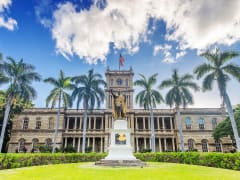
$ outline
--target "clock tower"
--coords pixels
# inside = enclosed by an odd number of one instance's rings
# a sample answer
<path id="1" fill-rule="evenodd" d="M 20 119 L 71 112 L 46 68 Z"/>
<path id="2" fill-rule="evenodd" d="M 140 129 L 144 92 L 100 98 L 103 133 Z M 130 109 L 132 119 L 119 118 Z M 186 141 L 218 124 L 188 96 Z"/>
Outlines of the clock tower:
<path id="1" fill-rule="evenodd" d="M 127 110 L 128 109 L 133 109 L 133 91 L 134 93 L 133 86 L 133 76 L 134 74 L 132 68 L 131 68 L 128 70 L 110 70 L 108 67 L 105 74 L 106 78 L 106 81 L 107 85 L 105 90 L 106 98 L 106 109 L 112 109 L 112 106 L 113 98 L 110 92 L 111 88 L 114 94 L 117 94 L 120 90 L 120 93 L 126 97 Z"/>

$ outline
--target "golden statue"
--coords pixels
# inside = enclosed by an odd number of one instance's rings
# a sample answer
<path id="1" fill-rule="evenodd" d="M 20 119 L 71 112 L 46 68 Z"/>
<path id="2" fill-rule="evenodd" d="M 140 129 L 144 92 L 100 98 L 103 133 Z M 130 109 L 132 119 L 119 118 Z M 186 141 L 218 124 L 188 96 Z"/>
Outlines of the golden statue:
<path id="1" fill-rule="evenodd" d="M 112 88 L 110 91 L 113 97 L 113 115 L 114 119 L 119 119 L 119 118 L 121 119 L 126 117 L 126 109 L 127 111 L 126 98 L 122 95 L 120 94 L 120 90 L 117 95 L 113 93 Z"/>

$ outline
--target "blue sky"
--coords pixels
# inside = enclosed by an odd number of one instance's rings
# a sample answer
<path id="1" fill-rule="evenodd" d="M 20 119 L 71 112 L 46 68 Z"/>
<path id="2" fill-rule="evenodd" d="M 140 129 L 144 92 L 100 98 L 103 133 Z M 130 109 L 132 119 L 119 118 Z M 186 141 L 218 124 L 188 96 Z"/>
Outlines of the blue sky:
<path id="1" fill-rule="evenodd" d="M 240 33 L 240 15 L 238 11 L 240 4 L 238 0 L 226 1 L 222 0 L 210 1 L 202 0 L 198 1 L 182 0 L 167 1 L 151 0 L 134 0 L 130 1 L 124 0 L 85 0 L 27 0 L 23 1 L 11 0 L 0 0 L 0 51 L 5 56 L 10 56 L 16 59 L 22 58 L 27 62 L 33 64 L 41 75 L 43 79 L 51 76 L 56 78 L 60 68 L 69 76 L 84 74 L 91 68 L 104 75 L 107 65 L 112 69 L 117 69 L 120 52 L 125 57 L 125 63 L 123 69 L 129 69 L 131 65 L 135 73 L 135 80 L 140 72 L 148 76 L 158 72 L 158 85 L 163 80 L 169 78 L 174 68 L 178 68 L 181 73 L 192 73 L 194 68 L 205 60 L 197 55 L 207 49 L 213 49 L 217 46 L 224 50 L 233 50 L 240 51 L 239 45 Z M 211 92 L 201 93 L 203 92 L 194 93 L 195 104 L 190 107 L 219 107 L 221 102 L 216 88 Z M 34 102 L 37 107 L 44 107 L 46 98 L 52 87 L 44 83 L 33 83 L 38 92 L 38 97 Z M 233 80 L 228 85 L 229 94 L 233 104 L 239 103 L 240 97 L 239 91 L 240 83 Z M 240 57 L 234 60 L 238 65 Z M 167 106 L 163 104 L 159 108 L 166 108 Z M 160 92 L 165 96 L 166 90 Z"/>

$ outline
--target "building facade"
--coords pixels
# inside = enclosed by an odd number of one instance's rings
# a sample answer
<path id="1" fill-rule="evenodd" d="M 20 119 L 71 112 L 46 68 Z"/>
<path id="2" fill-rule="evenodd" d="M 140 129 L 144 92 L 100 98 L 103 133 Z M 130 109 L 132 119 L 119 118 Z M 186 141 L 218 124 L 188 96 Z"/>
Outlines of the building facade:
<path id="1" fill-rule="evenodd" d="M 134 93 L 133 84 L 133 78 L 134 74 L 132 69 L 124 71 L 106 70 L 105 74 L 107 85 L 105 89 L 106 100 L 105 103 L 105 109 L 96 109 L 88 113 L 87 125 L 86 146 L 91 148 L 93 152 L 106 152 L 110 142 L 110 131 L 113 125 L 112 108 L 113 97 L 110 92 L 111 89 L 115 93 L 121 92 L 125 97 L 128 109 L 127 112 L 127 117 L 128 126 L 131 130 L 131 143 L 135 152 L 141 152 L 150 148 L 151 143 L 150 114 L 148 110 L 133 108 L 133 97 Z M 201 152 L 210 152 L 214 151 L 223 152 L 227 152 L 233 149 L 230 137 L 224 137 L 219 141 L 215 141 L 212 136 L 213 131 L 217 124 L 224 120 L 226 113 L 223 108 L 187 108 L 181 110 L 181 116 L 184 139 L 185 150 L 197 150 Z M 40 145 L 51 146 L 53 141 L 55 124 L 57 110 L 45 108 L 35 108 L 31 109 L 27 109 L 13 119 L 13 124 L 10 142 L 9 143 L 8 152 L 21 152 L 25 149 L 29 152 L 33 151 L 37 152 Z M 178 151 L 180 142 L 175 110 L 167 109 L 154 109 L 154 116 L 155 138 L 156 151 L 162 152 L 167 151 Z M 60 122 L 57 139 L 57 147 L 62 147 L 73 146 L 77 152 L 81 152 L 83 128 L 83 122 L 84 110 L 62 109 L 60 115 Z"/>

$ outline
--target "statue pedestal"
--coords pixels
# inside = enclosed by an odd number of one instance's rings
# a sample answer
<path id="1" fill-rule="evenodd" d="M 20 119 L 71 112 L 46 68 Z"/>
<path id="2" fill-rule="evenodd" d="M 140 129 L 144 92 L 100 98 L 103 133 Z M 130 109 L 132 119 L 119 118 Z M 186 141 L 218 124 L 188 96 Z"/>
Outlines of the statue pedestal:
<path id="1" fill-rule="evenodd" d="M 124 118 L 123 120 L 115 120 L 114 123 L 114 127 L 111 131 L 111 141 L 110 145 L 108 149 L 109 151 L 108 156 L 101 160 L 95 163 L 96 165 L 111 166 L 144 166 L 147 164 L 137 159 L 136 158 L 133 154 L 133 150 L 131 146 L 130 129 L 127 128 L 127 122 Z"/>

